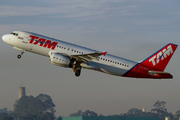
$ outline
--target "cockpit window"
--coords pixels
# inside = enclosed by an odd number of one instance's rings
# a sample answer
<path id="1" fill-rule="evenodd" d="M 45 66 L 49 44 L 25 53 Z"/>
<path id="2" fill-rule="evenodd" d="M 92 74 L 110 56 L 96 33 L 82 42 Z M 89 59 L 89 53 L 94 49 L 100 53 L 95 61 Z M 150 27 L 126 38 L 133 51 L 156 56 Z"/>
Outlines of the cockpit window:
<path id="1" fill-rule="evenodd" d="M 14 32 L 10 33 L 11 34 L 16 35 L 14 36 L 18 36 L 18 33 L 12 33 Z"/>
<path id="2" fill-rule="evenodd" d="M 9 33 L 15 35 L 15 33 L 11 32 L 13 33 Z"/>

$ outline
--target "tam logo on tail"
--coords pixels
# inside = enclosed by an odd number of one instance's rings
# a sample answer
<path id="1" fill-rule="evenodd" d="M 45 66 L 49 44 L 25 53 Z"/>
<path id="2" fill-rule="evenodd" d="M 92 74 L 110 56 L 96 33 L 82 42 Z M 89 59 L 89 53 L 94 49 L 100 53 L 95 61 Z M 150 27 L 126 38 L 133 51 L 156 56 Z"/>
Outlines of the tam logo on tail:
<path id="1" fill-rule="evenodd" d="M 173 54 L 173 50 L 171 45 L 169 45 L 166 50 L 166 48 L 165 48 L 161 51 L 156 54 L 158 55 L 155 55 L 149 59 L 149 62 L 152 62 L 153 66 L 154 66 L 160 62 L 160 60 L 163 60 L 171 54 Z"/>
<path id="2" fill-rule="evenodd" d="M 166 67 L 171 58 L 175 51 L 178 45 L 170 43 L 164 47 L 149 57 L 142 62 L 141 63 L 141 64 L 151 67 L 151 68 L 159 70 L 164 71 L 164 70 Z"/>

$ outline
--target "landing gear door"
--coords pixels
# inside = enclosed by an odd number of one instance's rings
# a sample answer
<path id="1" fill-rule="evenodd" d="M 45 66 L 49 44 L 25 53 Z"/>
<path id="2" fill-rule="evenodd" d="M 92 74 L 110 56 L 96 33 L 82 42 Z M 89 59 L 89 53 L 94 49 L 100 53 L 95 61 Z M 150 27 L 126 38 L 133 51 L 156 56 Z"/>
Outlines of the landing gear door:
<path id="1" fill-rule="evenodd" d="M 29 36 L 30 34 L 29 33 L 25 33 L 24 36 L 23 40 L 21 41 L 24 43 L 28 43 L 30 38 Z"/>

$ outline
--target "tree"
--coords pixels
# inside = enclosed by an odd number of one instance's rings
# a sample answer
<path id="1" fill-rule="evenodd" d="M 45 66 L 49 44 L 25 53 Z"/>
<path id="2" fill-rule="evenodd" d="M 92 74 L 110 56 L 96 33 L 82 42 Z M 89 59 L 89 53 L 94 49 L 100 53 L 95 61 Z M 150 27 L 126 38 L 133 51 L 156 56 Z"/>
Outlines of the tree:
<path id="1" fill-rule="evenodd" d="M 151 110 L 152 112 L 157 114 L 159 116 L 160 120 L 164 120 L 165 117 L 169 117 L 171 118 L 175 117 L 171 114 L 173 113 L 168 113 L 166 108 L 165 107 L 166 102 L 164 101 L 157 101 L 156 103 L 155 101 L 155 105 L 154 103 L 155 108 Z"/>
<path id="2" fill-rule="evenodd" d="M 126 113 L 118 115 L 120 116 L 124 116 L 131 117 L 158 117 L 158 115 L 154 113 L 148 112 L 142 112 L 142 110 L 140 109 L 134 108 L 133 108 L 129 109 L 130 110 Z"/>
<path id="3" fill-rule="evenodd" d="M 127 113 L 128 115 L 139 114 L 143 113 L 142 110 L 135 108 L 131 108 Z"/>
<path id="4" fill-rule="evenodd" d="M 15 102 L 14 107 L 14 112 L 15 116 L 30 116 L 28 115 L 36 116 L 43 113 L 44 109 L 44 107 L 41 102 L 40 100 L 36 99 L 32 96 L 22 96 L 20 99 Z"/>
<path id="5" fill-rule="evenodd" d="M 167 112 L 167 109 L 165 107 L 166 102 L 164 101 L 159 101 L 159 100 L 154 104 L 155 108 L 151 110 L 153 112 L 159 114 L 157 113 L 162 113 Z"/>
<path id="6" fill-rule="evenodd" d="M 62 119 L 61 115 L 59 118 L 58 116 L 58 120 L 62 120 Z"/>
<path id="7" fill-rule="evenodd" d="M 38 119 L 39 120 L 54 120 L 54 115 L 52 113 L 46 112 L 42 114 L 37 117 Z"/>
<path id="8" fill-rule="evenodd" d="M 37 96 L 36 99 L 40 100 L 42 103 L 44 107 L 44 112 L 48 112 L 48 111 L 53 114 L 57 111 L 54 110 L 55 105 L 52 101 L 51 97 L 49 95 L 43 94 L 41 94 Z"/>
<path id="9" fill-rule="evenodd" d="M 13 117 L 10 115 L 6 113 L 0 113 L 0 120 L 13 120 Z"/>
<path id="10" fill-rule="evenodd" d="M 84 116 L 98 116 L 98 114 L 93 111 L 87 110 L 81 115 Z"/>
<path id="11" fill-rule="evenodd" d="M 82 116 L 82 111 L 80 110 L 78 110 L 78 112 L 73 113 L 69 115 L 70 117 L 81 116 Z"/>
<path id="12" fill-rule="evenodd" d="M 15 102 L 14 107 L 14 118 L 17 119 L 27 119 L 25 120 L 32 119 L 30 120 L 35 119 L 37 118 L 37 116 L 41 115 L 43 116 L 48 114 L 49 112 L 53 116 L 55 111 L 54 108 L 55 106 L 50 96 L 42 94 L 40 94 L 40 95 L 36 97 L 30 96 L 23 96 L 18 100 Z M 48 113 L 46 113 L 47 111 Z"/>
<path id="13" fill-rule="evenodd" d="M 13 112 L 10 110 L 9 109 L 9 112 L 7 108 L 2 108 L 4 109 L 0 109 L 0 113 L 5 113 L 9 114 Z"/>
<path id="14" fill-rule="evenodd" d="M 175 119 L 179 120 L 180 116 L 180 110 L 176 111 L 176 113 L 174 115 Z"/>
<path id="15" fill-rule="evenodd" d="M 73 113 L 69 115 L 72 117 L 77 116 L 98 116 L 98 114 L 93 111 L 87 110 L 84 112 L 83 113 L 80 109 L 77 113 Z"/>

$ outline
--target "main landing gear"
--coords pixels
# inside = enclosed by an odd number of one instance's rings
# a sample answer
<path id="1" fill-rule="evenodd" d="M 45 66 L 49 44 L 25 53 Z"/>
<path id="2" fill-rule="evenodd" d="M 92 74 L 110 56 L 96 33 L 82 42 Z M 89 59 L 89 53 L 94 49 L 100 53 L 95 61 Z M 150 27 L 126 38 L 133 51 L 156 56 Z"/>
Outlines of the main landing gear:
<path id="1" fill-rule="evenodd" d="M 24 50 L 20 52 L 22 53 L 16 56 L 18 57 L 16 58 L 20 59 L 22 54 L 26 51 Z"/>
<path id="2" fill-rule="evenodd" d="M 75 61 L 74 63 L 76 64 L 74 64 L 72 69 L 75 74 L 76 77 L 79 77 L 81 73 L 81 68 L 80 63 Z"/>
<path id="3" fill-rule="evenodd" d="M 81 70 L 80 68 L 80 70 L 76 70 L 75 72 L 75 76 L 78 76 L 76 77 L 80 76 Z"/>

